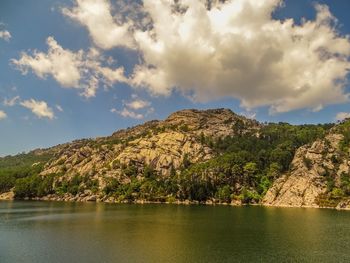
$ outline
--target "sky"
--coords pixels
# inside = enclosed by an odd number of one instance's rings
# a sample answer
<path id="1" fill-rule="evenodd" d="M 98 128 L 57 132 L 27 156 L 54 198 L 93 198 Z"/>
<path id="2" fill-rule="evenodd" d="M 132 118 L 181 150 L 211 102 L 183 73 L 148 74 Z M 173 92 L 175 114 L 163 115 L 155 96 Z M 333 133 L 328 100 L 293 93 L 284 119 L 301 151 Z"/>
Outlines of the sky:
<path id="1" fill-rule="evenodd" d="M 236 113 L 265 122 L 288 122 L 293 124 L 334 122 L 350 117 L 350 89 L 349 80 L 350 58 L 350 21 L 347 17 L 350 9 L 350 1 L 346 0 L 228 0 L 224 2 L 212 0 L 180 0 L 176 2 L 169 0 L 26 0 L 1 0 L 0 5 L 0 156 L 51 146 L 81 138 L 91 138 L 110 135 L 117 130 L 155 119 L 164 119 L 172 112 L 183 109 L 229 108 Z"/>

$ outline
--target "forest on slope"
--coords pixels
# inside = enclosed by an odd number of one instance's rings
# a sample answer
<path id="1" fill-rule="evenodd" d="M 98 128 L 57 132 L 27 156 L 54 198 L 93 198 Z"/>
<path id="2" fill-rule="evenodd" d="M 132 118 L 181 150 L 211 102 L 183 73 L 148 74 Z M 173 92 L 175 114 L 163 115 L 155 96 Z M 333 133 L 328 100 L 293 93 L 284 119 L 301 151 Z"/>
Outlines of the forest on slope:
<path id="1" fill-rule="evenodd" d="M 223 121 L 228 128 L 235 131 L 230 135 L 224 136 L 212 136 L 198 130 L 195 136 L 196 143 L 211 150 L 211 158 L 194 162 L 188 153 L 183 154 L 180 164 L 176 167 L 172 164 L 167 167 L 168 173 L 164 174 L 151 162 L 138 163 L 132 159 L 125 163 L 113 158 L 105 161 L 103 173 L 95 165 L 85 173 L 76 172 L 78 163 L 69 166 L 59 159 L 63 152 L 53 148 L 49 151 L 36 151 L 0 158 L 0 192 L 14 191 L 15 198 L 40 198 L 51 195 L 60 200 L 67 200 L 80 201 L 81 197 L 92 196 L 89 200 L 120 202 L 132 202 L 141 200 L 156 202 L 171 202 L 188 200 L 194 202 L 231 203 L 260 203 L 266 193 L 277 179 L 291 170 L 291 166 L 295 153 L 299 147 L 310 144 L 318 140 L 323 140 L 328 133 L 336 131 L 344 136 L 341 143 L 342 158 L 348 158 L 350 134 L 350 121 L 345 121 L 341 124 L 293 125 L 286 123 L 270 123 L 260 124 L 259 129 L 248 129 L 249 123 L 244 122 L 236 116 L 232 119 Z M 335 183 L 336 178 L 329 173 L 325 177 L 328 186 L 327 193 L 328 199 L 337 198 L 337 200 L 350 196 L 350 179 L 348 173 L 342 175 L 341 183 Z M 88 145 L 95 147 L 115 149 L 116 145 L 123 145 L 123 149 L 136 138 L 125 136 L 117 140 L 113 137 L 106 138 L 101 142 L 90 140 L 83 140 L 79 142 L 79 151 Z M 168 128 L 160 127 L 158 123 L 151 134 L 148 126 L 146 131 L 138 136 L 147 141 Z M 193 130 L 187 123 L 182 122 L 169 128 L 185 135 Z M 42 172 L 55 163 L 55 172 Z M 108 176 L 109 171 L 116 170 L 120 171 L 118 176 Z M 305 157 L 303 161 L 306 166 L 310 166 L 312 161 Z M 93 158 L 87 155 L 83 159 Z"/>

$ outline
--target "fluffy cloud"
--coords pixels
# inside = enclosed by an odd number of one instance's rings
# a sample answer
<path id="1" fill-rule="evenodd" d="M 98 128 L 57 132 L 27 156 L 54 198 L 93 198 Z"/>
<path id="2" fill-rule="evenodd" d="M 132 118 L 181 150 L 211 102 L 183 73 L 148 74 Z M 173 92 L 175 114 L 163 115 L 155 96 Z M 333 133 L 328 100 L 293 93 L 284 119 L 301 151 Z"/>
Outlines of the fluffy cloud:
<path id="1" fill-rule="evenodd" d="M 143 69 L 136 71 L 135 78 L 140 79 L 140 73 L 145 75 L 138 82 L 145 84 L 153 93 L 158 90 L 162 95 L 168 87 L 177 87 L 185 93 L 194 91 L 194 100 L 209 100 L 220 97 L 229 96 L 240 99 L 243 107 L 248 108 L 269 105 L 272 112 L 283 112 L 301 108 L 321 109 L 323 105 L 348 101 L 349 95 L 344 93 L 344 84 L 349 66 L 350 44 L 348 38 L 340 37 L 332 25 L 334 19 L 326 6 L 316 6 L 318 14 L 315 21 L 306 21 L 300 26 L 296 25 L 293 20 L 278 21 L 271 18 L 271 14 L 281 2 L 276 0 L 256 1 L 236 0 L 217 5 L 208 10 L 203 3 L 188 0 L 183 2 L 187 7 L 187 12 L 172 14 L 171 5 L 161 1 L 155 1 L 162 11 L 152 7 L 153 1 L 144 1 L 145 7 L 151 15 L 155 25 L 152 32 L 137 32 L 135 36 L 140 46 L 144 59 Z M 156 39 L 151 35 L 157 35 Z"/>
<path id="2" fill-rule="evenodd" d="M 110 86 L 114 83 L 119 81 L 121 82 L 125 81 L 124 73 L 124 68 L 110 69 L 112 68 L 103 67 L 100 60 L 104 58 L 96 49 L 92 49 L 86 53 L 82 50 L 75 52 L 62 48 L 53 37 L 48 37 L 47 41 L 48 49 L 47 53 L 36 51 L 31 55 L 24 52 L 21 55 L 20 59 L 12 59 L 11 61 L 23 74 L 27 74 L 30 68 L 39 78 L 45 78 L 49 75 L 51 76 L 64 87 L 69 88 L 75 88 L 81 90 L 80 94 L 88 98 L 95 96 L 95 95 L 100 83 Z"/>
<path id="3" fill-rule="evenodd" d="M 123 109 L 120 111 L 114 108 L 111 109 L 111 112 L 120 115 L 125 118 L 142 119 L 154 112 L 154 108 L 152 107 L 151 106 L 151 102 L 145 100 L 140 98 L 135 94 L 132 94 L 131 99 L 132 100 L 127 101 L 123 101 L 123 105 L 124 105 Z M 142 111 L 142 113 L 139 112 Z"/>
<path id="4" fill-rule="evenodd" d="M 20 105 L 31 110 L 36 116 L 40 118 L 44 118 L 53 119 L 55 116 L 53 110 L 49 107 L 45 101 L 37 101 L 33 99 L 29 99 L 31 100 L 27 100 L 20 102 Z"/>
<path id="5" fill-rule="evenodd" d="M 142 119 L 144 118 L 144 115 L 139 113 L 137 113 L 134 111 L 132 111 L 128 109 L 125 107 L 120 111 L 116 110 L 118 109 L 112 108 L 111 111 L 112 113 L 116 113 L 120 115 L 125 118 Z"/>
<path id="6" fill-rule="evenodd" d="M 64 49 L 57 43 L 53 37 L 49 37 L 47 40 L 47 44 L 49 48 L 47 54 L 42 52 L 34 51 L 33 57 L 23 52 L 19 60 L 13 59 L 12 62 L 15 65 L 24 73 L 22 74 L 27 74 L 28 69 L 32 69 L 35 74 L 40 77 L 44 78 L 48 75 L 52 75 L 53 78 L 65 87 L 70 87 L 79 88 L 79 81 L 81 77 L 79 67 L 81 63 L 82 51 L 75 53 Z"/>
<path id="7" fill-rule="evenodd" d="M 6 119 L 7 117 L 7 115 L 4 111 L 0 110 L 0 120 Z"/>
<path id="8" fill-rule="evenodd" d="M 174 88 L 186 94 L 190 94 L 195 101 L 206 101 L 229 96 L 240 100 L 242 106 L 248 109 L 261 106 L 269 106 L 271 112 L 284 112 L 304 108 L 309 108 L 316 112 L 329 104 L 343 103 L 349 100 L 349 94 L 345 92 L 346 81 L 349 68 L 350 46 L 349 37 L 340 35 L 336 28 L 336 20 L 325 5 L 315 5 L 317 16 L 313 21 L 304 20 L 298 25 L 292 18 L 281 21 L 273 18 L 272 13 L 283 4 L 283 0 L 247 0 L 213 1 L 186 0 L 178 1 L 144 0 L 142 10 L 142 22 L 135 18 L 121 19 L 113 19 L 112 8 L 106 0 L 77 0 L 75 8 L 63 10 L 65 14 L 85 25 L 97 46 L 107 49 L 118 46 L 134 48 L 139 52 L 142 62 L 135 66 L 132 76 L 129 80 L 130 86 L 147 88 L 153 95 L 169 95 Z"/>
<path id="9" fill-rule="evenodd" d="M 130 109 L 134 110 L 138 110 L 146 108 L 150 106 L 151 104 L 150 102 L 139 98 L 137 96 L 133 95 L 133 100 L 126 102 L 124 102 L 124 105 Z"/>
<path id="10" fill-rule="evenodd" d="M 31 110 L 34 114 L 40 118 L 43 118 L 54 119 L 55 117 L 53 110 L 49 107 L 45 101 L 38 101 L 33 99 L 27 100 L 21 100 L 20 96 L 16 96 L 10 99 L 5 98 L 3 104 L 5 106 L 12 107 L 18 105 L 19 105 Z M 0 120 L 2 116 L 2 118 L 6 118 L 6 115 L 7 114 L 0 110 Z M 61 112 L 63 112 L 63 108 L 59 105 L 56 105 L 56 109 Z M 1 112 L 3 113 L 2 115 Z"/>
<path id="11" fill-rule="evenodd" d="M 348 112 L 340 112 L 336 114 L 335 119 L 337 121 L 342 121 L 342 120 L 350 118 L 350 113 Z"/>
<path id="12" fill-rule="evenodd" d="M 111 15 L 111 7 L 110 3 L 106 0 L 76 0 L 76 6 L 71 9 L 65 8 L 63 9 L 63 13 L 67 16 L 76 21 L 87 27 L 90 34 L 96 45 L 104 49 L 108 49 L 119 46 L 123 46 L 130 47 L 134 46 L 133 40 L 129 31 L 130 24 L 126 23 L 121 23 Z"/>
<path id="13" fill-rule="evenodd" d="M 3 31 L 0 31 L 0 38 L 6 40 L 4 41 L 9 41 L 11 39 L 11 35 L 9 31 L 5 30 L 1 30 Z"/>
<path id="14" fill-rule="evenodd" d="M 63 48 L 50 36 L 47 41 L 49 48 L 47 53 L 35 51 L 31 54 L 23 53 L 19 60 L 13 59 L 12 63 L 25 74 L 29 69 L 42 78 L 50 75 L 63 86 L 81 90 L 80 94 L 86 97 L 93 97 L 101 85 L 108 87 L 119 82 L 127 83 L 133 87 L 146 89 L 153 95 L 168 96 L 175 89 L 197 101 L 207 101 L 227 97 L 239 99 L 242 106 L 248 111 L 259 106 L 268 106 L 271 113 L 285 112 L 298 109 L 308 108 L 314 111 L 320 111 L 325 105 L 343 103 L 349 101 L 350 95 L 345 89 L 350 66 L 350 43 L 349 36 L 342 36 L 337 29 L 337 20 L 325 5 L 315 5 L 317 15 L 314 20 L 303 20 L 297 24 L 293 19 L 277 20 L 272 17 L 273 12 L 282 6 L 283 0 L 233 0 L 223 1 L 191 0 L 170 1 L 158 0 L 143 0 L 141 4 L 130 0 L 117 1 L 114 6 L 107 0 L 76 0 L 73 7 L 61 9 L 66 16 L 86 27 L 96 47 L 87 52 L 82 50 L 75 52 Z M 103 57 L 103 50 L 122 46 L 136 51 L 140 57 L 131 74 L 126 76 L 122 67 L 112 69 L 113 59 Z M 143 104 L 135 103 L 125 107 L 126 111 L 130 112 Z"/>

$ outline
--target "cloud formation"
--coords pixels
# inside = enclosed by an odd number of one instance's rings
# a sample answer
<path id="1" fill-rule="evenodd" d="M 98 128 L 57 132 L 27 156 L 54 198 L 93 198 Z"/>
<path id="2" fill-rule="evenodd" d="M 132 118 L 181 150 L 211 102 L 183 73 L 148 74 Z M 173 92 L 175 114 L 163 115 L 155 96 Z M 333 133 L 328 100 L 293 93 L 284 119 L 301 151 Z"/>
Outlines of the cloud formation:
<path id="1" fill-rule="evenodd" d="M 51 120 L 54 119 L 55 116 L 53 110 L 49 107 L 45 101 L 39 101 L 32 99 L 28 100 L 25 100 L 21 102 L 20 101 L 20 105 L 31 110 L 33 114 L 40 118 L 47 118 Z"/>
<path id="2" fill-rule="evenodd" d="M 342 120 L 346 119 L 350 118 L 350 112 L 340 112 L 336 114 L 335 119 L 337 121 L 344 121 Z"/>
<path id="3" fill-rule="evenodd" d="M 174 88 L 186 94 L 190 94 L 195 101 L 206 101 L 226 97 L 238 98 L 246 109 L 269 105 L 271 112 L 285 112 L 297 109 L 309 108 L 315 111 L 321 110 L 325 105 L 349 101 L 349 95 L 345 90 L 347 76 L 350 66 L 350 44 L 349 37 L 340 35 L 336 27 L 336 19 L 325 5 L 315 4 L 317 15 L 313 21 L 304 20 L 298 25 L 292 18 L 281 21 L 273 18 L 272 13 L 283 4 L 282 0 L 247 0 L 213 1 L 184 0 L 180 1 L 144 0 L 141 12 L 143 21 L 134 18 L 114 19 L 119 17 L 107 0 L 77 0 L 74 8 L 64 9 L 64 13 L 86 27 L 95 44 L 104 50 L 119 46 L 133 48 L 139 52 L 142 62 L 136 65 L 128 83 L 133 86 L 145 88 L 155 95 L 169 95 Z"/>
<path id="4" fill-rule="evenodd" d="M 133 100 L 125 102 L 124 101 L 124 105 L 130 109 L 134 110 L 138 110 L 146 108 L 150 106 L 151 104 L 150 102 L 139 98 L 135 95 L 132 95 Z"/>
<path id="5" fill-rule="evenodd" d="M 80 90 L 80 95 L 89 98 L 94 97 L 100 84 L 103 84 L 109 86 L 117 82 L 125 82 L 124 71 L 122 67 L 115 69 L 108 68 L 101 65 L 101 61 L 105 58 L 100 54 L 98 50 L 92 48 L 87 52 L 80 50 L 76 52 L 71 51 L 60 46 L 53 37 L 48 37 L 47 40 L 48 49 L 47 53 L 40 52 L 36 50 L 32 54 L 22 53 L 20 58 L 11 60 L 12 64 L 24 74 L 28 74 L 28 70 L 32 70 L 39 78 L 45 78 L 50 75 L 60 84 L 64 87 L 69 88 L 74 88 Z"/>
<path id="6" fill-rule="evenodd" d="M 1 30 L 0 33 L 0 39 L 4 39 L 5 41 L 9 41 L 11 39 L 11 35 L 9 31 L 5 30 Z"/>
<path id="7" fill-rule="evenodd" d="M 87 27 L 91 37 L 97 46 L 104 49 L 108 49 L 119 46 L 133 47 L 134 45 L 133 39 L 129 33 L 129 23 L 118 23 L 118 20 L 111 15 L 111 6 L 109 2 L 105 0 L 76 0 L 76 6 L 70 9 L 64 7 L 62 11 L 65 15 Z"/>
<path id="8" fill-rule="evenodd" d="M 151 106 L 151 102 L 148 101 L 140 98 L 136 94 L 132 94 L 131 96 L 131 100 L 127 101 L 123 101 L 123 109 L 121 110 L 120 111 L 114 108 L 111 109 L 111 112 L 119 115 L 125 118 L 142 119 L 146 117 L 148 115 L 154 112 L 154 108 Z M 139 112 L 141 111 L 142 113 Z"/>
<path id="9" fill-rule="evenodd" d="M 34 51 L 33 56 L 27 54 L 23 52 L 19 60 L 14 59 L 12 60 L 13 64 L 17 66 L 21 70 L 23 74 L 27 74 L 28 69 L 32 69 L 35 74 L 41 78 L 45 78 L 49 74 L 58 82 L 65 87 L 70 87 L 79 88 L 79 81 L 81 77 L 79 69 L 79 65 L 81 61 L 82 52 L 74 53 L 68 50 L 63 49 L 55 40 L 52 36 L 47 39 L 47 44 L 49 48 L 47 54 L 42 52 Z"/>
<path id="10" fill-rule="evenodd" d="M 75 52 L 63 48 L 51 37 L 47 38 L 48 49 L 47 53 L 35 51 L 31 54 L 23 53 L 19 59 L 13 59 L 12 63 L 25 75 L 30 69 L 41 78 L 51 76 L 64 87 L 79 89 L 82 96 L 93 97 L 100 86 L 109 87 L 120 82 L 128 84 L 135 89 L 144 88 L 153 96 L 167 96 L 176 90 L 196 101 L 208 101 L 228 97 L 239 99 L 242 107 L 247 111 L 262 106 L 268 106 L 271 114 L 307 108 L 317 112 L 327 105 L 349 102 L 350 95 L 345 89 L 350 66 L 350 37 L 342 35 L 337 31 L 337 21 L 326 5 L 315 4 L 316 16 L 314 20 L 302 20 L 299 24 L 292 19 L 278 20 L 271 15 L 284 4 L 282 0 L 233 0 L 221 1 L 187 0 L 172 1 L 156 0 L 143 0 L 140 4 L 130 0 L 119 1 L 113 5 L 107 0 L 75 0 L 73 6 L 61 9 L 64 15 L 84 26 L 96 46 L 87 51 L 82 50 Z M 102 51 L 117 47 L 126 48 L 140 55 L 139 62 L 135 64 L 131 74 L 126 77 L 123 67 L 111 68 L 111 57 L 105 58 Z M 142 106 L 136 102 L 126 110 Z"/>
<path id="11" fill-rule="evenodd" d="M 120 111 L 116 110 L 118 109 L 112 108 L 111 111 L 112 113 L 116 113 L 121 116 L 125 118 L 139 119 L 143 119 L 144 117 L 144 115 L 140 113 L 135 112 L 130 110 L 125 107 Z"/>
<path id="12" fill-rule="evenodd" d="M 0 110 L 0 120 L 6 119 L 7 117 L 7 115 L 4 111 Z"/>

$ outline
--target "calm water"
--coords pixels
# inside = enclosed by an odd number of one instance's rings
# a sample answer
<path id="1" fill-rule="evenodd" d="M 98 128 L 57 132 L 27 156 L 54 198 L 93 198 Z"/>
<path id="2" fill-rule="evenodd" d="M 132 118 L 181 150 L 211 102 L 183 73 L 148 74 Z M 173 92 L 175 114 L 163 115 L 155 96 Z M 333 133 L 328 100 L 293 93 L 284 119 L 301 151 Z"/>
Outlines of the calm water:
<path id="1" fill-rule="evenodd" d="M 0 262 L 169 262 L 350 262 L 350 212 L 342 212 L 330 210 L 247 207 L 157 205 L 117 205 L 88 203 L 87 204 L 50 202 L 0 202 Z"/>

